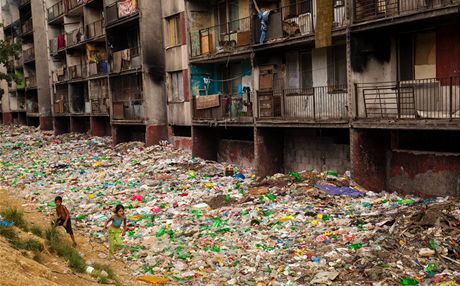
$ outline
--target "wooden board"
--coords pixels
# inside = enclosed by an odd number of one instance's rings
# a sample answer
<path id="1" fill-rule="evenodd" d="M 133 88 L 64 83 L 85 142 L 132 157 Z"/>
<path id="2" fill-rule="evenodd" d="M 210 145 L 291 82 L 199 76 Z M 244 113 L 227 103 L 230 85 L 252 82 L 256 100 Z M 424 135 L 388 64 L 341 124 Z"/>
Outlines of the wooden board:
<path id="1" fill-rule="evenodd" d="M 196 109 L 198 110 L 202 109 L 206 109 L 220 106 L 220 96 L 217 94 L 218 95 L 199 96 L 196 97 Z"/>

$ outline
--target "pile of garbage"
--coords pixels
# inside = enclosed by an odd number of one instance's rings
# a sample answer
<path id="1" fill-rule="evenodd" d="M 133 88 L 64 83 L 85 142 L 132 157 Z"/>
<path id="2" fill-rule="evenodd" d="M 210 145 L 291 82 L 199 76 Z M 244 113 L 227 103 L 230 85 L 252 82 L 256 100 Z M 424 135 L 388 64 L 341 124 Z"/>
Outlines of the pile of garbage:
<path id="1" fill-rule="evenodd" d="M 120 203 L 126 207 L 130 230 L 124 238 L 125 247 L 117 257 L 126 261 L 134 275 L 146 275 L 193 285 L 454 285 L 460 281 L 460 202 L 453 198 L 425 198 L 367 191 L 355 184 L 348 173 L 340 177 L 335 171 L 324 172 L 308 171 L 279 174 L 265 178 L 257 178 L 248 170 L 234 168 L 230 171 L 227 165 L 194 158 L 187 151 L 178 150 L 167 144 L 149 147 L 137 142 L 120 144 L 112 148 L 110 138 L 92 138 L 85 135 L 70 134 L 58 136 L 27 127 L 1 127 L 0 128 L 0 185 L 19 193 L 46 214 L 54 212 L 54 197 L 60 194 L 71 211 L 77 232 L 90 234 L 93 239 L 107 244 L 107 236 L 102 227 L 116 205 Z"/>

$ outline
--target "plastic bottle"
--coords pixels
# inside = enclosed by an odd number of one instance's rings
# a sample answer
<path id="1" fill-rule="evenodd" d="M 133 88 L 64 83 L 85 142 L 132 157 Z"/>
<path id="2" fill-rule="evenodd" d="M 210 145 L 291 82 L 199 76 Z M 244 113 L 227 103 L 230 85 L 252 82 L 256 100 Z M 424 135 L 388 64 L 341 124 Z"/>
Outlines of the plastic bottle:
<path id="1" fill-rule="evenodd" d="M 348 249 L 352 250 L 356 250 L 362 248 L 362 244 L 360 243 L 354 243 L 356 244 L 352 244 L 347 247 Z"/>
<path id="2" fill-rule="evenodd" d="M 413 279 L 407 278 L 402 278 L 400 281 L 401 285 L 418 285 L 419 283 L 419 282 Z"/>

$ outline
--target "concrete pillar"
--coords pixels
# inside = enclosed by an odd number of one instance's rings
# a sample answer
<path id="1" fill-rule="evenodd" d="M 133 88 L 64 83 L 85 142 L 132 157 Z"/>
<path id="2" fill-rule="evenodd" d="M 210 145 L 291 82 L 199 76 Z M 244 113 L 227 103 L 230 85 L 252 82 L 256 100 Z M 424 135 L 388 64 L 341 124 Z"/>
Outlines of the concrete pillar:
<path id="1" fill-rule="evenodd" d="M 3 112 L 2 115 L 2 121 L 4 125 L 8 125 L 12 123 L 12 116 L 11 112 Z"/>
<path id="2" fill-rule="evenodd" d="M 49 130 L 53 130 L 53 118 L 50 116 L 40 116 L 39 120 L 40 124 L 40 130 L 44 131 Z"/>
<path id="3" fill-rule="evenodd" d="M 372 191 L 379 192 L 386 189 L 386 177 L 387 153 L 390 147 L 390 135 L 388 131 L 382 130 L 354 129 L 350 129 L 350 148 L 351 166 L 353 179 L 359 184 Z"/>
<path id="4" fill-rule="evenodd" d="M 146 128 L 146 136 L 145 141 L 147 146 L 159 144 L 161 142 L 159 141 L 168 140 L 168 132 L 167 125 L 147 125 Z"/>
<path id="5" fill-rule="evenodd" d="M 284 138 L 283 131 L 279 129 L 273 128 L 257 128 L 256 126 L 254 140 L 255 144 L 255 171 L 258 176 L 266 176 L 274 174 L 274 173 L 283 172 L 284 168 L 283 164 Z"/>
<path id="6" fill-rule="evenodd" d="M 215 129 L 208 127 L 203 127 L 193 126 L 192 129 L 192 156 L 201 158 L 207 160 L 212 160 L 217 161 L 218 139 L 217 133 Z"/>

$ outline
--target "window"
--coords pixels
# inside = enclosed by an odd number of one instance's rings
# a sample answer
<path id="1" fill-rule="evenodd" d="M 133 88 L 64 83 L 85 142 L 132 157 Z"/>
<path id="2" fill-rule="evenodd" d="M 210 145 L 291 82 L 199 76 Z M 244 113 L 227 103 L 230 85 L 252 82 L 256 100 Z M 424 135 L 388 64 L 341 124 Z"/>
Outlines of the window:
<path id="1" fill-rule="evenodd" d="M 411 35 L 405 35 L 400 37 L 399 42 L 399 79 L 403 81 L 408 80 L 431 78 L 436 77 L 436 32 L 424 32 Z"/>
<path id="2" fill-rule="evenodd" d="M 343 45 L 337 46 L 331 47 L 328 51 L 328 65 L 327 69 L 328 73 L 328 86 L 332 86 L 336 89 L 346 88 L 345 87 L 347 84 L 347 80 L 346 57 L 346 47 Z"/>
<path id="3" fill-rule="evenodd" d="M 183 77 L 183 73 L 184 72 L 181 71 L 177 72 L 173 72 L 169 73 L 169 91 L 168 95 L 169 102 L 184 102 L 184 90 Z"/>
<path id="4" fill-rule="evenodd" d="M 219 17 L 218 21 L 220 24 L 221 33 L 228 33 L 239 30 L 239 8 L 237 0 L 226 0 L 222 1 L 218 4 L 218 17 Z"/>
<path id="5" fill-rule="evenodd" d="M 166 18 L 167 31 L 166 32 L 167 36 L 166 41 L 167 48 L 168 47 L 176 46 L 181 44 L 182 34 L 181 36 L 180 21 L 180 14 L 179 14 Z"/>
<path id="6" fill-rule="evenodd" d="M 307 52 L 309 53 L 301 53 L 300 55 L 301 75 L 301 87 L 304 88 L 310 88 L 313 86 L 312 75 L 312 60 L 311 53 Z"/>

